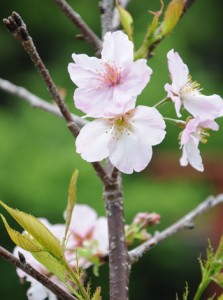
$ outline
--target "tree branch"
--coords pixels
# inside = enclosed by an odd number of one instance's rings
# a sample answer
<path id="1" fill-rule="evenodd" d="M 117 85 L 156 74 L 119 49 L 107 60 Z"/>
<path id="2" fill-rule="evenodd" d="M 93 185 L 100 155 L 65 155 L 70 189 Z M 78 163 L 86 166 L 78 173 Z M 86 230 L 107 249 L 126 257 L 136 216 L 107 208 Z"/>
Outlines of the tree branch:
<path id="1" fill-rule="evenodd" d="M 52 97 L 55 101 L 59 108 L 61 113 L 65 120 L 70 131 L 74 137 L 78 137 L 77 136 L 79 132 L 79 128 L 72 118 L 72 115 L 61 97 L 59 92 L 49 73 L 40 57 L 32 40 L 27 30 L 26 25 L 20 16 L 20 15 L 15 12 L 13 12 L 11 16 L 7 19 L 3 19 L 3 22 L 8 29 L 12 34 L 22 45 L 30 57 L 39 72 L 45 83 Z M 94 162 L 92 164 L 97 174 L 106 185 L 108 178 L 108 174 L 99 162 Z"/>
<path id="2" fill-rule="evenodd" d="M 195 0 L 184 0 L 184 7 L 183 14 L 186 13 L 187 9 L 189 9 L 191 5 L 192 5 Z"/>
<path id="3" fill-rule="evenodd" d="M 72 22 L 73 24 L 74 22 L 75 26 L 79 28 L 83 35 L 83 38 L 90 44 L 91 44 L 96 51 L 100 51 L 102 47 L 102 42 L 86 23 L 82 20 L 81 16 L 75 11 L 73 9 L 65 0 L 53 0 L 58 6 Z"/>
<path id="4" fill-rule="evenodd" d="M 129 252 L 131 264 L 137 262 L 142 255 L 163 240 L 164 240 L 178 232 L 182 230 L 187 228 L 187 229 L 192 227 L 193 225 L 193 220 L 210 209 L 220 204 L 223 204 L 223 194 L 221 194 L 215 197 L 211 196 L 210 196 L 203 202 L 197 206 L 197 207 L 182 218 L 178 221 L 167 228 L 161 232 L 157 232 L 153 237 L 138 247 L 134 249 Z"/>
<path id="5" fill-rule="evenodd" d="M 40 273 L 36 270 L 29 264 L 22 260 L 20 260 L 5 249 L 4 248 L 0 246 L 0 256 L 7 261 L 13 265 L 19 268 L 42 284 L 44 286 L 51 291 L 62 300 L 78 300 L 77 298 L 67 292 L 63 289 L 58 286 L 42 274 Z"/>
<path id="6" fill-rule="evenodd" d="M 48 112 L 57 116 L 61 118 L 63 118 L 63 117 L 58 107 L 42 99 L 30 92 L 26 89 L 22 87 L 15 85 L 8 81 L 1 78 L 0 79 L 0 89 L 10 94 L 17 96 L 23 100 L 29 103 L 32 107 L 40 109 Z M 75 123 L 80 127 L 84 126 L 87 122 L 87 121 L 73 114 L 72 113 L 72 118 Z"/>
<path id="7" fill-rule="evenodd" d="M 72 133 L 75 138 L 79 134 L 79 129 L 73 120 L 71 114 L 68 109 L 60 95 L 57 88 L 44 64 L 39 55 L 34 44 L 32 39 L 29 34 L 27 30 L 26 25 L 20 16 L 20 15 L 15 12 L 13 12 L 11 16 L 7 19 L 3 19 L 3 22 L 12 34 L 22 45 L 30 57 L 45 83 L 52 97 L 57 104 L 63 116 L 67 123 L 68 127 Z"/>
<path id="8" fill-rule="evenodd" d="M 104 36 L 108 31 L 112 31 L 112 24 L 113 14 L 114 0 L 103 0 L 99 3 L 99 7 L 101 12 L 101 16 L 102 32 L 102 39 Z"/>
<path id="9" fill-rule="evenodd" d="M 113 177 L 109 184 L 105 185 L 104 197 L 108 222 L 109 246 L 109 265 L 110 287 L 110 300 L 127 300 L 128 298 L 129 275 L 130 271 L 129 264 L 129 258 L 126 244 L 125 240 L 124 221 L 124 213 L 123 194 L 121 182 L 121 177 L 115 170 L 115 174 L 113 171 Z"/>

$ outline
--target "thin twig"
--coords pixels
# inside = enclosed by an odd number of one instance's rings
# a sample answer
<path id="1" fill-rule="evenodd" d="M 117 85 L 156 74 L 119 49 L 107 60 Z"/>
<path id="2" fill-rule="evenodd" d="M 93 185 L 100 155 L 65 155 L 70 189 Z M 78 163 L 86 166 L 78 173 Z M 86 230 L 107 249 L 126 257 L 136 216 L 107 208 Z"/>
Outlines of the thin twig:
<path id="1" fill-rule="evenodd" d="M 78 137 L 77 136 L 79 132 L 79 128 L 72 118 L 72 115 L 68 109 L 61 96 L 47 69 L 46 68 L 38 53 L 32 39 L 29 34 L 27 30 L 26 25 L 18 13 L 13 12 L 11 16 L 7 19 L 3 19 L 3 22 L 8 29 L 12 34 L 22 45 L 30 57 L 39 72 L 45 83 L 53 99 L 54 99 L 60 110 L 60 111 L 64 118 L 70 131 L 74 137 Z M 94 162 L 92 164 L 97 174 L 105 184 L 108 182 L 108 177 L 107 173 L 99 162 Z"/>
<path id="2" fill-rule="evenodd" d="M 115 7 L 114 9 L 112 23 L 112 29 L 113 31 L 117 30 L 120 24 L 120 18 L 119 13 L 117 8 Z M 119 0 L 118 3 L 119 1 L 119 6 L 120 4 L 122 8 L 126 8 L 129 3 L 132 0 Z"/>
<path id="3" fill-rule="evenodd" d="M 40 109 L 48 112 L 61 118 L 63 118 L 63 117 L 58 107 L 40 98 L 23 87 L 22 87 L 15 85 L 8 81 L 1 78 L 0 79 L 0 89 L 4 90 L 6 92 L 16 96 L 29 103 L 32 107 Z M 72 118 L 75 123 L 80 127 L 84 126 L 87 122 L 86 120 L 73 114 L 72 113 Z"/>
<path id="4" fill-rule="evenodd" d="M 38 53 L 32 39 L 29 34 L 25 24 L 20 15 L 15 12 L 13 12 L 11 16 L 7 19 L 3 19 L 3 21 L 6 26 L 16 39 L 18 39 L 30 57 L 39 72 L 47 87 L 52 97 L 57 104 L 63 116 L 67 123 L 68 127 L 72 133 L 75 137 L 79 134 L 79 129 L 73 121 L 71 114 L 68 109 L 60 95 L 60 94 L 48 71 L 45 66 Z"/>
<path id="5" fill-rule="evenodd" d="M 78 300 L 77 298 L 67 292 L 63 289 L 58 286 L 42 274 L 40 273 L 36 270 L 29 264 L 25 262 L 26 261 L 22 259 L 20 260 L 5 249 L 4 248 L 0 246 L 0 256 L 7 261 L 22 270 L 27 274 L 35 279 L 61 299 L 64 300 Z"/>
<path id="6" fill-rule="evenodd" d="M 102 39 L 108 31 L 112 31 L 112 26 L 113 14 L 114 0 L 101 0 L 100 4 L 99 2 L 99 6 L 101 13 L 101 17 L 102 35 Z"/>
<path id="7" fill-rule="evenodd" d="M 75 26 L 79 28 L 82 34 L 84 39 L 90 44 L 91 44 L 96 51 L 100 51 L 102 47 L 102 42 L 97 36 L 91 29 L 83 20 L 79 14 L 75 11 L 73 9 L 65 0 L 53 0 L 60 8 L 65 14 L 75 25 Z"/>
<path id="8" fill-rule="evenodd" d="M 161 232 L 156 233 L 153 237 L 146 242 L 142 244 L 138 247 L 134 249 L 129 252 L 131 264 L 137 262 L 142 255 L 160 242 L 180 231 L 187 228 L 191 228 L 192 224 L 193 224 L 193 220 L 210 209 L 220 204 L 223 204 L 223 194 L 221 194 L 215 197 L 211 196 L 210 196 L 200 204 L 193 210 L 186 215 L 178 221 L 167 228 Z"/>
<path id="9" fill-rule="evenodd" d="M 183 14 L 186 12 L 195 1 L 196 0 L 184 0 L 184 7 Z"/>

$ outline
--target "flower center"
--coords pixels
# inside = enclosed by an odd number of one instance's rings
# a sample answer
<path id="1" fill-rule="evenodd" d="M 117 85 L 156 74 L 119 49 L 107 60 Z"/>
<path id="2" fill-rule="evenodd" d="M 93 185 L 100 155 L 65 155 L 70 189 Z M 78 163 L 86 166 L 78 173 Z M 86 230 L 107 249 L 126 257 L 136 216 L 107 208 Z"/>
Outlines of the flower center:
<path id="1" fill-rule="evenodd" d="M 125 134 L 130 135 L 131 131 L 131 124 L 129 120 L 131 119 L 134 111 L 134 109 L 122 115 L 117 115 L 116 117 L 109 120 L 110 126 L 111 126 L 113 139 L 114 139 L 118 140 L 122 134 Z"/>
<path id="2" fill-rule="evenodd" d="M 114 86 L 118 84 L 119 84 L 121 76 L 120 77 L 120 72 L 121 72 L 120 68 L 115 66 L 116 65 L 111 65 L 107 63 L 104 63 L 105 72 L 102 74 L 100 74 L 100 79 L 101 81 L 109 86 Z"/>
<path id="3" fill-rule="evenodd" d="M 202 89 L 200 88 L 200 84 L 195 81 L 192 81 L 192 80 L 191 76 L 188 76 L 188 80 L 187 82 L 181 90 L 180 93 L 182 95 L 194 92 L 196 93 L 198 92 L 199 94 Z"/>
<path id="4" fill-rule="evenodd" d="M 206 144 L 208 140 L 208 138 L 210 135 L 208 131 L 210 129 L 206 128 L 198 127 L 196 132 L 193 135 L 200 140 L 201 143 Z"/>

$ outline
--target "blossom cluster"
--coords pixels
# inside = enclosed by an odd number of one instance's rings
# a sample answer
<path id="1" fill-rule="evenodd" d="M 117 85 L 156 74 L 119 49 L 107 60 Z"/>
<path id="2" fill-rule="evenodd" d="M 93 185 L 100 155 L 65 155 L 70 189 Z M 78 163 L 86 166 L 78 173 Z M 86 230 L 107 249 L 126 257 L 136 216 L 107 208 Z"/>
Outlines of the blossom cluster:
<path id="1" fill-rule="evenodd" d="M 203 171 L 204 169 L 200 152 L 198 148 L 199 142 L 206 143 L 209 135 L 207 131 L 211 129 L 216 131 L 220 128 L 214 120 L 219 117 L 223 117 L 223 103 L 222 98 L 218 95 L 214 95 L 208 96 L 201 94 L 201 90 L 198 83 L 192 81 L 187 65 L 182 60 L 178 53 L 172 50 L 167 53 L 168 65 L 172 81 L 172 85 L 166 83 L 165 88 L 170 98 L 174 103 L 177 116 L 181 117 L 180 110 L 182 106 L 191 116 L 186 120 L 185 128 L 180 135 L 180 143 L 183 153 L 179 163 L 183 166 L 187 166 L 189 164 L 198 171 Z"/>
<path id="2" fill-rule="evenodd" d="M 80 205 L 76 204 L 72 216 L 68 234 L 68 239 L 66 243 L 65 257 L 71 267 L 75 270 L 76 267 L 85 269 L 91 266 L 93 261 L 103 258 L 108 252 L 108 238 L 107 219 L 104 217 L 98 217 L 94 209 L 86 205 Z M 57 297 L 49 290 L 36 280 L 21 270 L 17 268 L 17 273 L 21 281 L 25 280 L 31 283 L 31 285 L 27 292 L 27 296 L 29 300 L 38 300 L 42 299 L 57 300 Z M 23 254 L 27 263 L 28 263 L 39 272 L 47 277 L 56 284 L 65 290 L 67 289 L 56 276 L 51 273 L 33 257 L 31 253 L 17 246 L 13 250 L 14 255 L 18 256 L 18 252 Z M 47 219 L 40 218 L 40 220 L 54 235 L 61 243 L 65 233 L 65 224 L 56 224 L 52 225 Z M 85 249 L 85 255 L 82 254 L 81 249 Z"/>
<path id="3" fill-rule="evenodd" d="M 70 63 L 68 69 L 71 79 L 79 87 L 75 90 L 74 97 L 76 107 L 88 115 L 97 119 L 89 123 L 82 128 L 76 142 L 76 146 L 77 152 L 81 154 L 82 158 L 90 162 L 100 161 L 108 157 L 112 164 L 121 171 L 129 174 L 134 171 L 138 172 L 144 169 L 150 161 L 152 156 L 152 146 L 161 143 L 165 136 L 165 123 L 160 113 L 155 108 L 143 106 L 136 106 L 136 99 L 148 83 L 152 72 L 151 68 L 147 66 L 145 59 L 134 60 L 133 44 L 124 33 L 119 31 L 112 33 L 108 32 L 105 36 L 102 50 L 101 59 L 96 58 L 81 54 L 72 56 L 75 63 Z"/>
<path id="4" fill-rule="evenodd" d="M 96 118 L 81 129 L 76 141 L 76 151 L 88 162 L 100 161 L 106 158 L 120 171 L 129 174 L 134 171 L 139 172 L 147 166 L 152 157 L 152 147 L 162 142 L 165 136 L 165 123 L 163 117 L 155 107 L 141 106 L 136 106 L 136 99 L 150 80 L 152 72 L 145 59 L 134 60 L 134 45 L 122 31 L 105 34 L 101 58 L 89 57 L 84 54 L 72 54 L 74 62 L 68 65 L 68 70 L 71 79 L 77 86 L 74 93 L 75 106 L 85 113 L 87 117 Z M 167 96 L 174 104 L 177 116 L 181 117 L 180 111 L 182 107 L 189 112 L 190 116 L 185 123 L 185 128 L 180 136 L 180 146 L 183 152 L 180 162 L 183 167 L 189 163 L 198 171 L 203 171 L 203 165 L 198 146 L 200 141 L 205 142 L 208 134 L 206 129 L 218 130 L 218 126 L 214 120 L 223 115 L 223 102 L 221 97 L 217 95 L 207 96 L 201 94 L 199 86 L 196 82 L 192 82 L 188 68 L 183 62 L 178 53 L 172 50 L 167 53 L 168 63 L 172 83 L 165 85 Z"/>

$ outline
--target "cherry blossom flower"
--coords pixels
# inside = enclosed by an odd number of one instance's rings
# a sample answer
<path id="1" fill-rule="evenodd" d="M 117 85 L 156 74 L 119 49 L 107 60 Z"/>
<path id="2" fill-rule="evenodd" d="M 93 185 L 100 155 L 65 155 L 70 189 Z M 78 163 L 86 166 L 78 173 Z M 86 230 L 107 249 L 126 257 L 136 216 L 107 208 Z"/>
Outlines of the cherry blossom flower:
<path id="1" fill-rule="evenodd" d="M 142 91 L 149 81 L 152 71 L 147 65 L 145 59 L 140 59 L 134 62 L 133 43 L 128 39 L 127 35 L 120 31 L 113 32 L 115 33 L 108 32 L 104 37 L 103 47 L 101 55 L 101 59 L 94 57 L 90 57 L 84 54 L 73 54 L 72 57 L 75 63 L 70 63 L 68 66 L 68 71 L 72 80 L 78 87 L 74 93 L 74 99 L 76 107 L 81 110 L 89 116 L 94 117 L 105 117 L 115 114 L 113 113 L 121 114 L 127 110 L 134 109 L 136 98 Z"/>
<path id="2" fill-rule="evenodd" d="M 82 158 L 89 162 L 100 161 L 108 157 L 112 164 L 123 173 L 131 174 L 134 171 L 139 172 L 145 168 L 151 160 L 152 154 L 152 146 L 161 143 L 165 136 L 165 123 L 160 113 L 154 108 L 143 106 L 139 106 L 121 115 L 115 115 L 110 118 L 103 118 L 97 119 L 85 125 L 81 130 L 77 138 L 76 143 L 77 153 L 81 154 Z"/>
<path id="3" fill-rule="evenodd" d="M 169 71 L 172 80 L 172 84 L 165 84 L 165 90 L 167 91 L 168 95 L 174 103 L 176 112 L 178 117 L 181 117 L 180 109 L 182 105 L 192 116 L 199 116 L 202 120 L 209 119 L 214 119 L 223 115 L 221 111 L 223 110 L 223 102 L 221 96 L 217 95 L 206 96 L 200 93 L 201 90 L 198 83 L 192 81 L 187 65 L 183 62 L 179 54 L 172 49 L 167 53 Z"/>
<path id="4" fill-rule="evenodd" d="M 86 205 L 76 204 L 72 216 L 68 235 L 68 239 L 66 242 L 65 257 L 74 270 L 77 265 L 77 255 L 78 257 L 78 267 L 87 268 L 92 265 L 92 262 L 88 260 L 88 257 L 82 257 L 79 254 L 78 249 L 83 248 L 87 249 L 89 254 L 89 258 L 102 257 L 108 253 L 108 238 L 107 219 L 104 217 L 97 217 L 95 210 Z M 29 281 L 31 285 L 27 292 L 27 298 L 30 300 L 43 300 L 47 298 L 50 300 L 56 300 L 57 298 L 53 293 L 37 281 L 18 268 L 16 270 L 17 274 L 22 281 L 24 280 Z M 20 252 L 25 256 L 26 262 L 42 274 L 50 278 L 50 280 L 65 290 L 68 291 L 67 289 L 59 279 L 51 273 L 33 257 L 31 253 L 17 246 L 13 250 L 14 255 L 18 256 L 18 252 Z M 62 242 L 65 232 L 65 224 L 51 224 L 47 219 L 39 218 L 39 220 Z"/>
<path id="5" fill-rule="evenodd" d="M 206 131 L 210 129 L 217 131 L 219 128 L 218 124 L 215 121 L 211 120 L 202 120 L 198 117 L 194 117 L 196 118 L 189 120 L 189 121 L 186 125 L 185 129 L 182 132 L 180 136 L 181 138 L 180 144 L 183 152 L 180 161 L 181 166 L 186 166 L 189 164 L 194 168 L 197 170 L 202 172 L 204 169 L 203 165 L 202 160 L 198 146 L 199 146 L 199 142 L 206 143 L 209 136 L 209 133 Z"/>

